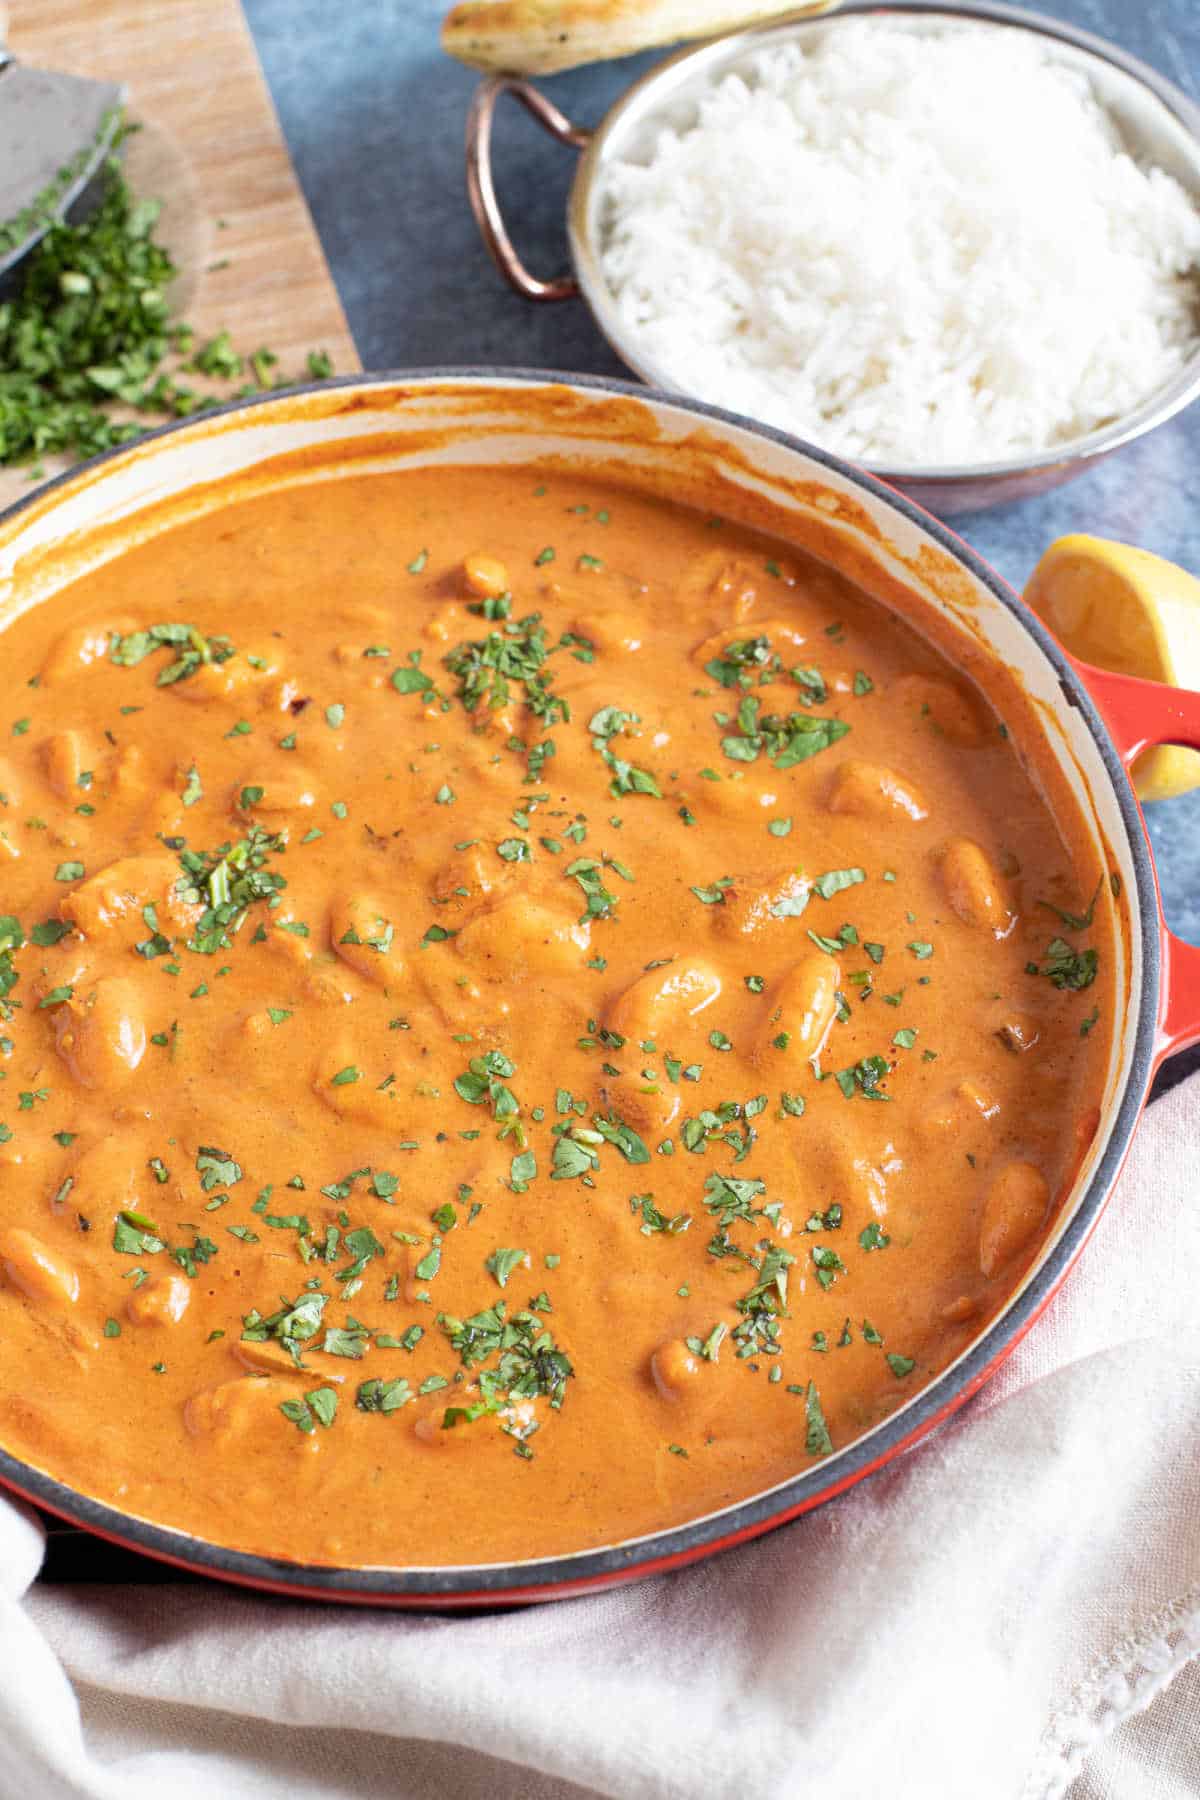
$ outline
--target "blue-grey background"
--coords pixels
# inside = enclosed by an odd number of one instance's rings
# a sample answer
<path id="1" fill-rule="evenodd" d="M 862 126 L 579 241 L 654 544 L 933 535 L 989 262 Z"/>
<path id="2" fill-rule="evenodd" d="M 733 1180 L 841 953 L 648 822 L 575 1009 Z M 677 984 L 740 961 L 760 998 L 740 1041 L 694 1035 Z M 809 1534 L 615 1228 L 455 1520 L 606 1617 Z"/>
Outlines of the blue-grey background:
<path id="1" fill-rule="evenodd" d="M 243 0 L 246 12 L 297 169 L 364 365 L 368 369 L 459 363 L 511 364 L 625 375 L 580 301 L 536 307 L 508 290 L 483 250 L 466 200 L 463 169 L 463 124 L 476 75 L 440 53 L 437 28 L 448 5 L 436 0 Z M 1055 494 L 956 521 L 956 526 L 1008 580 L 1020 588 L 1044 547 L 1062 533 L 1080 530 L 1128 540 L 1200 571 L 1200 411 L 1200 407 Z M 494 139 L 500 192 L 525 261 L 536 273 L 556 273 L 566 265 L 564 213 L 575 153 L 559 148 L 510 103 L 499 115 Z M 1200 99 L 1200 9 L 1195 0 L 1052 0 L 1041 9 L 1119 43 Z M 1199 793 L 1149 809 L 1170 924 L 1200 943 L 1200 797 Z M 593 124 L 658 53 L 568 72 L 541 83 L 561 108 L 580 123 Z"/>

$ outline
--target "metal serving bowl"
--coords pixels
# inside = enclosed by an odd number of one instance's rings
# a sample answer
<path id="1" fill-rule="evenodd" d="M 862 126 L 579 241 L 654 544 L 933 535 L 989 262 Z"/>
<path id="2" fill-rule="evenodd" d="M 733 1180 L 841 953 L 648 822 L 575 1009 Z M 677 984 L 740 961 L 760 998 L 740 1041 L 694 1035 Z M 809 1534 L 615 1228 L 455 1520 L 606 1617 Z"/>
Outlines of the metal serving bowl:
<path id="1" fill-rule="evenodd" d="M 634 84 L 593 130 L 570 121 L 530 82 L 510 75 L 483 80 L 473 99 L 467 126 L 467 186 L 480 231 L 497 267 L 518 293 L 538 303 L 582 296 L 611 347 L 636 374 L 656 388 L 679 391 L 679 383 L 642 350 L 638 332 L 623 319 L 600 266 L 604 229 L 601 176 L 613 161 L 645 160 L 662 126 L 685 127 L 695 120 L 698 95 L 726 74 L 744 70 L 761 50 L 791 41 L 810 45 L 854 15 L 883 13 L 889 23 L 914 31 L 971 29 L 980 21 L 1038 37 L 1058 61 L 1085 74 L 1137 161 L 1155 164 L 1175 176 L 1200 204 L 1200 109 L 1166 78 L 1103 40 L 1056 20 L 1003 4 L 940 5 L 937 0 L 893 0 L 883 9 L 873 0 L 821 1 L 781 20 L 730 34 L 671 57 Z M 1094 431 L 1031 456 L 984 463 L 940 466 L 863 464 L 871 473 L 909 493 L 938 514 L 955 514 L 1038 493 L 1076 477 L 1099 459 L 1174 417 L 1200 393 L 1200 346 L 1176 376 L 1133 411 Z M 574 273 L 540 281 L 525 268 L 510 238 L 497 200 L 491 166 L 491 128 L 497 101 L 511 93 L 555 139 L 583 151 L 570 192 L 566 222 Z M 703 400 L 702 389 L 684 390 Z"/>

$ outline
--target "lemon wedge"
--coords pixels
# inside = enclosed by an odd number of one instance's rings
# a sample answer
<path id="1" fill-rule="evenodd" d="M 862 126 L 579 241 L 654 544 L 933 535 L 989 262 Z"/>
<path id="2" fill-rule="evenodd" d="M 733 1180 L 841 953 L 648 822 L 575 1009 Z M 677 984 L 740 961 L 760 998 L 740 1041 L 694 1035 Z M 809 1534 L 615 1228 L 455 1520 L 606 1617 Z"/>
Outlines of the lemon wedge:
<path id="1" fill-rule="evenodd" d="M 1103 669 L 1200 690 L 1200 580 L 1180 567 L 1140 548 L 1083 534 L 1061 536 L 1044 553 L 1025 587 L 1024 600 L 1072 654 Z M 1200 786 L 1200 754 L 1190 749 L 1167 747 L 1147 751 L 1132 767 L 1136 790 L 1143 802 L 1174 797 Z"/>

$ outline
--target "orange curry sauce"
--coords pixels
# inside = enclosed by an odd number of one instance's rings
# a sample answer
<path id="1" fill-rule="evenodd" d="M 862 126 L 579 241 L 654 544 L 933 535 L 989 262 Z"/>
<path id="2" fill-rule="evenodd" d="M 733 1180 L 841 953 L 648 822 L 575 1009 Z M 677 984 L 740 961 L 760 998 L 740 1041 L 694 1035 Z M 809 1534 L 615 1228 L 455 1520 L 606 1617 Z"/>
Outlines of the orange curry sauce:
<path id="1" fill-rule="evenodd" d="M 581 475 L 525 468 L 353 476 L 243 501 L 168 532 L 98 569 L 5 631 L 0 717 L 0 1439 L 14 1455 L 129 1512 L 233 1547 L 315 1562 L 445 1564 L 571 1552 L 691 1519 L 795 1474 L 883 1419 L 960 1352 L 1018 1283 L 1068 1188 L 1104 1082 L 1113 983 L 1108 907 L 1087 908 L 1105 873 L 984 697 L 911 628 L 814 560 L 753 532 Z"/>

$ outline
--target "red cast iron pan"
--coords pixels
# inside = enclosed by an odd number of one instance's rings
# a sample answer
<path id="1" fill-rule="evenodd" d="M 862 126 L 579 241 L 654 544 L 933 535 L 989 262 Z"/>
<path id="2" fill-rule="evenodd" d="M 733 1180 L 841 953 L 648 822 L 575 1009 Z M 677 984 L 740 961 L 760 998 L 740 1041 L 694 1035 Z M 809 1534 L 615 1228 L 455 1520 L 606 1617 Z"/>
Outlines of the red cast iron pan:
<path id="1" fill-rule="evenodd" d="M 963 1405 L 1006 1358 L 1053 1298 L 1093 1229 L 1123 1163 L 1154 1073 L 1167 1055 L 1200 1041 L 1200 953 L 1166 930 L 1144 822 L 1127 771 L 1144 749 L 1167 743 L 1200 749 L 1200 695 L 1099 670 L 1071 659 L 1019 599 L 970 548 L 906 497 L 833 457 L 776 431 L 697 402 L 666 397 L 617 381 L 516 370 L 460 369 L 354 377 L 243 402 L 149 435 L 134 446 L 107 453 L 0 515 L 0 550 L 33 509 L 69 506 L 81 487 L 97 492 L 131 462 L 185 445 L 201 456 L 207 434 L 287 421 L 324 408 L 363 418 L 375 407 L 394 420 L 435 394 L 450 393 L 481 411 L 502 404 L 515 416 L 540 393 L 568 394 L 595 412 L 641 403 L 663 428 L 679 435 L 702 427 L 707 439 L 735 444 L 740 458 L 757 455 L 827 481 L 954 561 L 1001 622 L 1029 636 L 1031 656 L 1049 664 L 1057 681 L 1057 706 L 1088 742 L 1112 825 L 1110 839 L 1125 868 L 1126 904 L 1140 941 L 1140 966 L 1131 968 L 1121 1080 L 1107 1113 L 1107 1140 L 1065 1227 L 1033 1275 L 969 1350 L 900 1412 L 828 1460 L 757 1497 L 692 1523 L 623 1544 L 519 1564 L 468 1567 L 343 1569 L 302 1565 L 229 1549 L 151 1524 L 87 1497 L 0 1450 L 0 1484 L 16 1495 L 101 1538 L 191 1572 L 293 1597 L 396 1607 L 477 1608 L 568 1597 L 677 1568 L 757 1536 L 829 1501 L 906 1451 Z"/>

